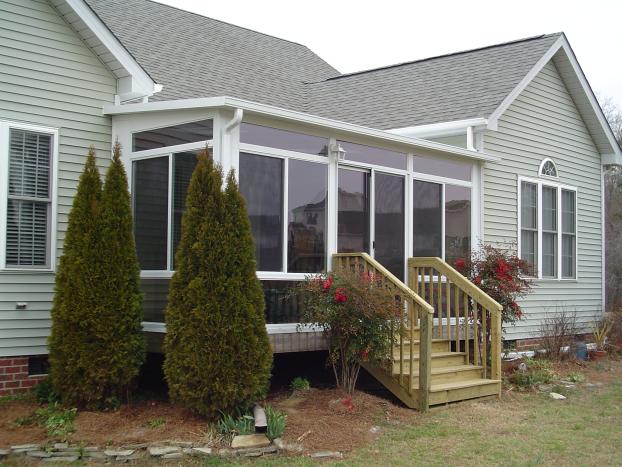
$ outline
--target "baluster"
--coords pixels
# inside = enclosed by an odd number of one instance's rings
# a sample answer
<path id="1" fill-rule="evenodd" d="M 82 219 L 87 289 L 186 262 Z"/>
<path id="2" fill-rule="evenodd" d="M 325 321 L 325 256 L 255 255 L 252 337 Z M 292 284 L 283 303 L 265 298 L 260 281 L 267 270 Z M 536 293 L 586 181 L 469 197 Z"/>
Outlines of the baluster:
<path id="1" fill-rule="evenodd" d="M 446 293 L 446 306 L 447 326 L 447 338 L 451 340 L 451 283 L 448 277 L 446 277 L 445 285 Z"/>
<path id="2" fill-rule="evenodd" d="M 442 290 L 442 276 L 440 271 L 437 271 L 438 284 L 437 291 L 438 297 L 437 301 L 438 307 L 438 337 L 443 339 L 443 325 L 442 321 L 443 317 L 443 313 Z"/>
<path id="3" fill-rule="evenodd" d="M 409 372 L 408 393 L 412 395 L 413 387 L 413 378 L 414 368 L 413 364 L 414 356 L 414 337 L 415 309 L 415 305 L 414 300 L 410 299 L 406 302 L 409 310 L 410 322 L 410 327 L 409 338 L 410 342 L 409 357 Z"/>
<path id="4" fill-rule="evenodd" d="M 470 361 L 470 345 L 469 328 L 468 305 L 469 307 L 468 299 L 469 301 L 468 295 L 464 292 L 462 292 L 464 305 L 465 329 L 464 327 L 465 348 L 465 352 L 467 356 L 467 363 L 471 362 Z M 475 358 L 474 361 L 475 363 Z"/>
<path id="5" fill-rule="evenodd" d="M 461 351 L 460 334 L 460 310 L 459 291 L 459 287 L 454 283 L 454 303 L 455 311 L 454 309 L 455 323 L 455 333 L 456 351 Z"/>
<path id="6" fill-rule="evenodd" d="M 488 373 L 487 368 L 487 349 L 488 345 L 487 332 L 487 311 L 482 305 L 478 305 L 479 308 L 481 308 L 481 314 L 482 318 L 481 322 L 482 342 L 480 347 L 482 354 L 482 364 L 484 368 L 484 378 L 486 378 Z"/>

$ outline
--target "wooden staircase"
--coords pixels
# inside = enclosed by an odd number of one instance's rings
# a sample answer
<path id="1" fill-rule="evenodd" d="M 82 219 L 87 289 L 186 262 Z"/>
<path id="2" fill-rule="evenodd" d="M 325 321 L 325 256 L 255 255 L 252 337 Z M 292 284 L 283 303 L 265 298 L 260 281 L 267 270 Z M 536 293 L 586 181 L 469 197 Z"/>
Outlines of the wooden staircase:
<path id="1" fill-rule="evenodd" d="M 439 258 L 410 258 L 409 263 L 409 288 L 366 253 L 335 254 L 333 268 L 347 268 L 381 276 L 385 286 L 393 289 L 404 305 L 404 312 L 399 324 L 390 337 L 393 343 L 392 353 L 383 360 L 366 362 L 363 367 L 409 407 L 425 411 L 431 406 L 470 399 L 501 395 L 501 306 L 450 266 Z"/>

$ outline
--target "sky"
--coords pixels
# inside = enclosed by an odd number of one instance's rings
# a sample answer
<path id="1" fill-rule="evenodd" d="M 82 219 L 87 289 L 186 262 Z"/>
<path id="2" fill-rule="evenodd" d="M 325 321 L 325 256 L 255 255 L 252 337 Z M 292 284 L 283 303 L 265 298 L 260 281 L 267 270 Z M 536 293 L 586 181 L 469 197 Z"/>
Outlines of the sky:
<path id="1" fill-rule="evenodd" d="M 480 0 L 462 1 L 449 0 L 409 1 L 384 0 L 380 1 L 320 0 L 303 1 L 281 0 L 243 1 L 239 0 L 209 1 L 201 0 L 157 0 L 163 3 L 285 39 L 304 44 L 342 73 L 352 72 L 449 53 L 542 34 L 564 31 L 593 89 L 598 94 L 610 98 L 622 108 L 622 1 L 602 0 L 581 1 L 567 0 L 524 0 L 517 2 Z"/>

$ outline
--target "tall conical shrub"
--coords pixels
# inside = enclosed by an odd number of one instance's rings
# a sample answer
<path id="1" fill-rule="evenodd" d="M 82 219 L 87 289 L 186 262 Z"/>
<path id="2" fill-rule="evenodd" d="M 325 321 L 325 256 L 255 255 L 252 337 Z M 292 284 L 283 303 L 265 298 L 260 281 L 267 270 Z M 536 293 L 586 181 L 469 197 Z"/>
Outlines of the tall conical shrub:
<path id="1" fill-rule="evenodd" d="M 56 275 L 54 302 L 51 313 L 52 325 L 49 346 L 50 376 L 54 388 L 67 403 L 79 405 L 87 404 L 92 400 L 97 400 L 101 392 L 92 373 L 99 371 L 93 365 L 93 360 L 99 351 L 99 346 L 92 340 L 92 329 L 99 311 L 99 295 L 97 291 L 100 285 L 99 262 L 102 251 L 100 228 L 101 190 L 101 181 L 95 161 L 95 149 L 91 147 L 77 190 L 69 216 L 63 252 Z"/>
<path id="2" fill-rule="evenodd" d="M 200 414 L 210 417 L 216 416 L 219 411 L 230 412 L 253 402 L 265 393 L 270 370 L 271 354 L 263 321 L 263 300 L 254 273 L 253 249 L 248 218 L 241 214 L 244 205 L 240 198 L 236 202 L 230 190 L 222 191 L 222 173 L 205 150 L 198 157 L 198 162 L 190 183 L 182 223 L 182 234 L 176 257 L 176 271 L 171 281 L 166 316 L 165 358 L 164 371 L 172 400 L 183 404 Z M 237 237 L 244 228 L 248 230 L 248 235 Z M 246 227 L 233 227 L 241 219 Z M 239 209 L 234 213 L 229 212 L 235 205 Z M 242 251 L 248 253 L 244 260 Z"/>

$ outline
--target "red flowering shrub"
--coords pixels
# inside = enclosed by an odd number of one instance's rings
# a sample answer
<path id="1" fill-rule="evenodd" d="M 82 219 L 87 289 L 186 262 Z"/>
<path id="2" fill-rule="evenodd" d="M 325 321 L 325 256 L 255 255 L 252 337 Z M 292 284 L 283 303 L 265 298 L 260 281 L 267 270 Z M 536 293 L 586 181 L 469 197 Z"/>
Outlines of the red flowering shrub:
<path id="1" fill-rule="evenodd" d="M 333 368 L 338 387 L 350 394 L 354 391 L 361 363 L 373 359 L 382 359 L 390 356 L 391 346 L 390 338 L 392 326 L 397 328 L 401 307 L 393 292 L 384 285 L 380 277 L 373 274 L 356 272 L 342 269 L 326 274 L 309 277 L 291 292 L 301 297 L 301 322 L 321 329 L 326 333 L 329 343 L 329 361 Z"/>
<path id="2" fill-rule="evenodd" d="M 516 300 L 530 293 L 532 288 L 531 281 L 525 277 L 530 274 L 530 267 L 528 263 L 507 251 L 486 244 L 473 254 L 471 258 L 463 258 L 456 260 L 453 266 L 457 270 L 490 296 L 503 306 L 502 319 L 503 323 L 514 323 L 523 317 L 523 313 Z"/>

